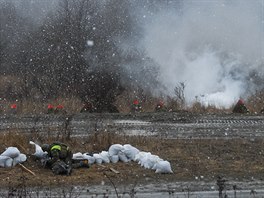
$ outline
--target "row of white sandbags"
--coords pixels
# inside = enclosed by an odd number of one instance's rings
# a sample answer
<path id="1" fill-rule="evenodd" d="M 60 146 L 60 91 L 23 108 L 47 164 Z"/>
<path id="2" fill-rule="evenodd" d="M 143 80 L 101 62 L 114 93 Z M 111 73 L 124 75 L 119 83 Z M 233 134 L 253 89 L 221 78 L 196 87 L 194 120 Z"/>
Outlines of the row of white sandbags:
<path id="1" fill-rule="evenodd" d="M 95 163 L 99 164 L 104 163 L 117 163 L 118 161 L 127 162 L 134 160 L 136 154 L 139 153 L 139 150 L 134 147 L 130 146 L 132 145 L 127 144 L 123 146 L 119 144 L 111 145 L 108 151 L 103 151 L 99 153 L 90 154 L 88 153 L 81 154 L 80 152 L 73 154 L 73 159 L 88 159 L 89 163 L 91 164 Z"/>
<path id="2" fill-rule="evenodd" d="M 0 167 L 5 167 L 3 168 L 15 166 L 19 163 L 21 163 L 25 162 L 27 158 L 25 154 L 20 153 L 20 152 L 17 147 L 8 147 L 0 156 Z"/>
<path id="3" fill-rule="evenodd" d="M 122 145 L 120 144 L 115 144 L 111 146 L 110 147 L 108 151 L 102 151 L 101 153 L 97 153 L 90 155 L 87 153 L 82 154 L 81 152 L 73 154 L 73 159 L 88 159 L 89 163 L 91 164 L 95 163 L 99 164 L 104 163 L 111 163 L 109 162 L 115 163 L 119 161 L 126 162 L 132 161 L 136 161 L 143 167 L 147 169 L 151 169 L 155 170 L 156 173 L 172 173 L 171 164 L 167 161 L 165 161 L 157 156 L 158 155 L 153 155 L 149 152 L 143 152 L 134 147 L 129 144 Z"/>
<path id="4" fill-rule="evenodd" d="M 154 155 L 153 155 L 149 152 L 143 152 L 134 147 L 129 144 L 122 145 L 120 144 L 115 144 L 111 146 L 110 146 L 108 151 L 103 151 L 100 153 L 91 154 L 87 153 L 80 153 L 80 152 L 73 154 L 73 159 L 88 159 L 89 164 L 94 164 L 94 163 L 98 164 L 105 163 L 117 163 L 118 161 L 127 162 L 131 161 L 136 161 L 142 166 L 145 168 L 150 169 L 157 170 L 154 172 L 159 173 L 172 173 L 171 166 L 169 162 L 159 158 L 158 156 Z M 35 151 L 34 155 L 38 158 L 42 159 L 46 157 L 47 153 L 42 151 L 41 147 L 37 144 L 31 141 L 30 140 L 30 144 L 35 145 Z"/>

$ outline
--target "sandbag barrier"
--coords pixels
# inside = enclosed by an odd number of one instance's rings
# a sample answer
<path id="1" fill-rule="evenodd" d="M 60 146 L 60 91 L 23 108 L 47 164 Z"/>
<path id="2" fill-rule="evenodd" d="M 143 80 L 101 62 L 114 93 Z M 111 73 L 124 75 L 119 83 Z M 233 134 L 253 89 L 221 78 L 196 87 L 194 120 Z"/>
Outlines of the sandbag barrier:
<path id="1" fill-rule="evenodd" d="M 151 169 L 155 171 L 155 173 L 173 173 L 171 166 L 169 162 L 160 158 L 159 156 L 151 154 L 152 153 L 148 152 L 141 151 L 134 147 L 129 144 L 122 145 L 120 144 L 114 144 L 110 146 L 108 151 L 103 151 L 99 153 L 93 153 L 93 154 L 77 152 L 78 153 L 73 154 L 73 160 L 81 160 L 86 159 L 90 165 L 94 164 L 98 164 L 100 165 L 104 163 L 106 164 L 109 163 L 116 163 L 120 161 L 126 163 L 133 161 L 138 162 L 138 164 L 147 169 Z M 40 146 L 32 141 L 29 143 L 35 146 L 35 152 L 33 155 L 37 158 L 41 160 L 46 158 L 47 157 L 47 153 L 42 150 Z"/>
<path id="2" fill-rule="evenodd" d="M 17 165 L 18 164 L 25 162 L 27 159 L 26 155 L 20 152 L 17 147 L 8 147 L 0 156 L 0 167 L 7 168 L 13 167 Z"/>

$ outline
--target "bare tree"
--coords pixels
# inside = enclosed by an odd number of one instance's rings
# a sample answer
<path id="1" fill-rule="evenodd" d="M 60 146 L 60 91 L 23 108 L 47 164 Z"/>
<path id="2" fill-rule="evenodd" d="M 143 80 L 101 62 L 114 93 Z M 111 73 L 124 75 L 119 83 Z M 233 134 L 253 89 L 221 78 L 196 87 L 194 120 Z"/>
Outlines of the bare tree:
<path id="1" fill-rule="evenodd" d="M 176 98 L 176 102 L 179 104 L 180 108 L 184 108 L 186 103 L 185 95 L 184 91 L 185 93 L 185 88 L 186 86 L 184 82 L 179 82 L 177 86 L 174 89 L 175 96 Z"/>
<path id="2" fill-rule="evenodd" d="M 16 7 L 4 0 L 4 6 L 0 5 L 0 69 L 18 79 L 19 85 L 10 85 L 19 87 L 19 93 L 9 94 L 10 98 L 14 96 L 27 98 L 39 95 L 44 99 L 68 95 L 73 95 L 79 97 L 83 100 L 90 100 L 94 101 L 100 111 L 104 111 L 108 109 L 112 109 L 116 97 L 124 91 L 124 86 L 137 87 L 137 89 L 149 90 L 150 87 L 158 86 L 157 78 L 158 72 L 156 69 L 157 64 L 146 55 L 143 50 L 125 50 L 120 47 L 124 41 L 136 41 L 140 36 L 141 29 L 137 22 L 137 17 L 133 11 L 134 6 L 140 3 L 155 6 L 152 2 L 114 0 L 106 1 L 82 0 L 60 0 L 56 12 L 51 12 L 42 20 L 40 24 L 34 26 L 30 21 L 25 19 L 16 11 Z M 123 65 L 134 67 L 129 74 Z M 93 41 L 93 46 L 90 46 L 86 41 Z M 7 86 L 5 90 L 15 90 Z M 131 49 L 137 49 L 136 45 L 133 45 Z"/>

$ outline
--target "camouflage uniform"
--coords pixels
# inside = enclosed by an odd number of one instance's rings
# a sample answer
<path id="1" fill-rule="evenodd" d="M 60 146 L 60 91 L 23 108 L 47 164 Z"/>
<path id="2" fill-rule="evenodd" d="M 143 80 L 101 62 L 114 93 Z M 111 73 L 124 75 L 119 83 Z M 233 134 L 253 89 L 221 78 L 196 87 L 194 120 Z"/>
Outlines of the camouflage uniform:
<path id="1" fill-rule="evenodd" d="M 66 145 L 62 143 L 56 142 L 50 145 L 43 145 L 42 147 L 43 151 L 44 151 L 48 152 L 48 156 L 49 158 L 46 162 L 45 166 L 52 169 L 53 173 L 56 174 L 68 174 L 68 176 L 71 172 L 72 166 L 72 153 L 67 145 Z"/>
<path id="2" fill-rule="evenodd" d="M 53 173 L 57 175 L 61 174 L 65 174 L 70 175 L 72 170 L 72 168 L 79 168 L 84 167 L 89 168 L 89 165 L 88 160 L 84 159 L 80 160 L 74 160 L 72 159 L 73 155 L 71 151 L 68 146 L 62 143 L 57 142 L 50 145 L 46 144 L 42 145 L 42 150 L 48 152 L 48 160 L 46 160 L 45 166 L 51 169 L 52 169 Z"/>
<path id="3" fill-rule="evenodd" d="M 244 103 L 241 99 L 240 99 L 235 106 L 233 110 L 233 113 L 249 113 L 249 112 Z"/>

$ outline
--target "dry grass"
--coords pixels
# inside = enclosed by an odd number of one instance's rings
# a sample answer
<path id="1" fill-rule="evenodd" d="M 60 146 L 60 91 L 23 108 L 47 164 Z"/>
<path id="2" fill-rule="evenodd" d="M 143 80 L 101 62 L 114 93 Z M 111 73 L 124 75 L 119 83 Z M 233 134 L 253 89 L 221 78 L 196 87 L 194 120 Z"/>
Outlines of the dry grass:
<path id="1" fill-rule="evenodd" d="M 0 75 L 0 93 L 3 93 L 0 96 L 0 113 L 13 113 L 10 107 L 13 103 L 17 103 L 17 109 L 16 113 L 20 114 L 24 114 L 37 113 L 35 114 L 47 113 L 47 105 L 50 104 L 54 105 L 55 107 L 60 104 L 64 106 L 67 113 L 72 114 L 80 112 L 83 105 L 82 101 L 76 96 L 62 97 L 64 98 L 59 97 L 55 99 L 44 100 L 39 92 L 39 91 L 33 89 L 30 94 L 30 98 L 24 99 L 20 99 L 23 95 L 27 88 L 23 79 L 19 79 L 18 77 L 9 75 L 10 76 Z M 178 103 L 175 96 L 174 97 L 164 96 L 156 97 L 145 91 L 139 89 L 137 90 L 127 90 L 117 97 L 114 104 L 120 112 L 125 113 L 129 113 L 133 100 L 137 98 L 141 102 L 142 108 L 144 112 L 153 112 L 157 103 L 161 100 L 165 102 L 165 106 L 167 106 L 167 110 L 174 111 L 184 110 L 192 112 L 205 113 L 219 113 L 232 112 L 233 106 L 227 109 L 220 109 L 214 106 L 204 106 L 200 103 L 196 102 L 190 107 L 186 106 L 186 101 L 183 101 L 183 105 Z M 264 107 L 264 90 L 260 91 L 257 91 L 245 100 L 245 104 L 248 108 L 251 113 L 259 113 Z M 4 97 L 10 98 L 6 100 Z"/>
<path id="2" fill-rule="evenodd" d="M 263 108 L 264 110 L 264 91 L 261 91 L 257 92 L 253 95 L 248 98 L 247 103 L 248 104 L 246 104 L 249 110 L 254 113 L 254 112 L 259 113 Z"/>
<path id="3" fill-rule="evenodd" d="M 152 137 L 138 136 L 134 136 L 118 135 L 112 132 L 95 132 L 91 134 L 93 135 L 82 137 L 76 137 L 68 139 L 67 137 L 62 135 L 60 136 L 56 135 L 44 134 L 38 133 L 33 131 L 31 134 L 26 135 L 22 134 L 19 130 L 10 130 L 0 134 L 0 151 L 2 151 L 6 148 L 10 146 L 14 146 L 26 153 L 32 153 L 32 145 L 29 144 L 29 141 L 33 141 L 39 144 L 47 143 L 51 143 L 55 141 L 64 142 L 70 146 L 74 152 L 100 152 L 104 150 L 108 150 L 111 145 L 116 144 L 132 144 L 137 147 L 148 150 L 148 149 L 158 151 L 162 144 L 166 140 L 162 140 Z"/>
<path id="4" fill-rule="evenodd" d="M 153 112 L 155 108 L 156 105 L 160 99 L 158 98 L 156 98 L 150 95 L 143 95 L 136 93 L 132 91 L 126 91 L 116 98 L 115 104 L 119 110 L 119 111 L 124 113 L 128 113 L 131 111 L 131 107 L 135 99 L 138 99 L 142 107 L 142 111 L 145 112 Z"/>
<path id="5" fill-rule="evenodd" d="M 146 137 L 131 137 L 105 132 L 98 132 L 89 137 L 73 138 L 63 141 L 72 147 L 73 152 L 85 152 L 96 153 L 104 150 L 108 150 L 109 146 L 116 143 L 121 144 L 126 144 L 128 143 L 142 151 L 146 151 L 159 156 L 163 159 L 170 162 L 174 173 L 165 175 L 155 174 L 153 170 L 148 170 L 141 167 L 136 162 L 111 164 L 106 164 L 107 167 L 113 167 L 121 173 L 119 175 L 112 172 L 106 172 L 116 184 L 120 183 L 147 182 L 164 181 L 168 182 L 193 180 L 197 177 L 203 176 L 205 181 L 216 181 L 216 176 L 221 175 L 233 179 L 262 179 L 264 178 L 264 169 L 261 165 L 264 161 L 263 139 L 256 139 L 255 141 L 244 139 L 231 139 L 227 140 L 219 139 L 165 139 Z M 38 162 L 34 161 L 30 156 L 34 151 L 34 147 L 28 143 L 30 139 L 38 143 L 50 143 L 57 140 L 61 141 L 63 139 L 56 139 L 56 137 L 48 137 L 35 135 L 31 134 L 30 136 L 20 134 L 19 131 L 11 131 L 0 135 L 0 151 L 9 146 L 17 146 L 23 153 L 28 154 L 28 160 L 23 164 L 36 173 L 36 177 L 25 173 L 16 167 L 12 169 L 2 169 L 1 174 L 2 180 L 0 180 L 0 185 L 4 186 L 8 184 L 11 185 L 18 185 L 20 176 L 27 176 L 27 185 L 34 186 L 38 185 L 47 186 L 70 185 L 68 184 L 77 185 L 98 184 L 103 181 L 107 181 L 104 175 L 105 169 L 94 164 L 90 169 L 79 169 L 74 171 L 71 177 L 63 177 L 53 175 L 50 170 L 43 169 Z"/>
<path id="6" fill-rule="evenodd" d="M 47 100 L 43 102 L 42 100 L 25 99 L 23 100 L 10 101 L 4 100 L 0 101 L 0 112 L 9 114 L 10 113 L 14 113 L 11 108 L 11 104 L 16 104 L 17 106 L 16 114 L 46 114 L 48 111 L 47 106 L 48 108 L 48 104 L 52 104 L 55 109 L 57 105 L 63 105 L 64 109 L 66 113 L 72 114 L 80 112 L 80 111 L 83 106 L 83 104 L 80 99 L 72 97 L 68 98 L 60 98 L 52 100 Z"/>
<path id="7" fill-rule="evenodd" d="M 13 113 L 12 109 L 10 108 L 11 104 L 17 104 L 17 109 L 16 114 L 46 114 L 48 110 L 47 109 L 48 104 L 52 104 L 55 107 L 60 104 L 64 106 L 65 112 L 69 114 L 74 114 L 79 113 L 84 104 L 81 100 L 76 97 L 70 97 L 68 98 L 60 98 L 52 100 L 42 101 L 38 100 L 28 99 L 20 101 L 8 101 L 4 99 L 0 100 L 0 112 L 10 114 L 8 113 Z M 222 108 L 218 108 L 214 106 L 205 106 L 198 102 L 195 103 L 188 107 L 180 108 L 176 101 L 171 99 L 164 103 L 167 111 L 186 111 L 198 113 L 232 113 L 233 106 L 226 109 Z M 131 110 L 131 106 L 133 101 L 132 97 L 130 98 L 118 97 L 115 103 L 120 112 L 125 113 L 129 113 Z M 259 113 L 264 106 L 262 100 L 252 98 L 245 102 L 246 105 L 251 113 Z M 148 98 L 148 100 L 142 103 L 142 108 L 143 112 L 154 112 L 157 104 L 160 100 L 157 98 Z"/>
<path id="8" fill-rule="evenodd" d="M 205 106 L 200 103 L 200 102 L 197 102 L 193 103 L 191 107 L 187 108 L 187 110 L 191 112 L 202 113 L 231 113 L 233 108 L 231 107 L 227 109 L 223 108 L 218 108 L 215 106 L 211 105 Z"/>

